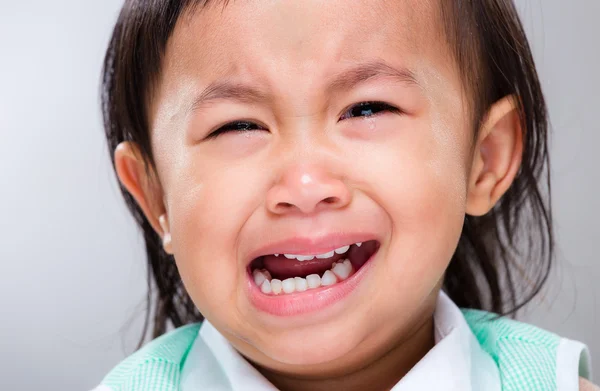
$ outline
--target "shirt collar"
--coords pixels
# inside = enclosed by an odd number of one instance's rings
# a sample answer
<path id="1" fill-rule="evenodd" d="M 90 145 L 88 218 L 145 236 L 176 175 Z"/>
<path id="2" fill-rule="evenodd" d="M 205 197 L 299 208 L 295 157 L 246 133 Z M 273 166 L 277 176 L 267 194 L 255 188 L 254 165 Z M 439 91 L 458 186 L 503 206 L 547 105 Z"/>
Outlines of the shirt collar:
<path id="1" fill-rule="evenodd" d="M 392 389 L 392 391 L 410 391 L 422 389 L 432 389 L 448 391 L 465 391 L 485 389 L 492 391 L 499 391 L 501 387 L 498 369 L 492 358 L 483 351 L 464 318 L 461 311 L 448 297 L 444 292 L 440 292 L 434 313 L 435 345 Z M 182 371 L 181 391 L 188 391 L 200 389 L 214 389 L 238 391 L 244 390 L 267 391 L 276 391 L 275 387 L 241 356 L 221 334 L 209 322 L 205 320 Z"/>
<path id="2" fill-rule="evenodd" d="M 498 368 L 492 358 L 484 352 L 469 327 L 460 310 L 443 291 L 440 291 L 434 314 L 434 322 L 435 346 L 393 387 L 391 391 L 411 391 L 421 389 L 431 389 L 449 391 L 467 391 L 483 389 L 493 391 L 500 391 L 501 387 Z"/>

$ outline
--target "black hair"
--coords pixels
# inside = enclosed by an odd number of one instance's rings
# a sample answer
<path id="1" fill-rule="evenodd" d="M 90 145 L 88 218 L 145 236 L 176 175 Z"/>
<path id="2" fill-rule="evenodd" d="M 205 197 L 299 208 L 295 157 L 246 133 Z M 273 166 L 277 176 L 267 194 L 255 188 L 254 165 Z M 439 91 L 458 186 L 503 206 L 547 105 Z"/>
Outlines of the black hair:
<path id="1" fill-rule="evenodd" d="M 552 224 L 548 146 L 548 122 L 545 102 L 527 38 L 512 0 L 453 0 L 440 2 L 440 16 L 444 24 L 444 32 L 469 97 L 475 135 L 487 111 L 493 103 L 506 96 L 516 96 L 524 137 L 524 150 L 521 166 L 512 185 L 493 209 L 483 217 L 466 216 L 460 241 L 445 274 L 444 288 L 454 302 L 461 307 L 487 310 L 503 315 L 513 315 L 540 291 L 548 277 L 553 260 L 554 242 Z M 162 60 L 168 41 L 180 17 L 217 0 L 126 0 L 118 18 L 105 57 L 102 82 L 102 108 L 106 137 L 114 169 L 114 150 L 120 142 L 129 141 L 136 143 L 145 161 L 148 175 L 153 175 L 154 159 L 151 147 L 147 102 L 160 73 Z M 162 249 L 162 242 L 131 195 L 120 183 L 121 191 L 128 207 L 144 235 L 148 267 L 148 307 L 143 335 L 151 324 L 153 338 L 163 334 L 169 325 L 176 327 L 203 319 L 184 287 L 174 260 Z M 225 7 L 227 0 L 218 0 Z"/>

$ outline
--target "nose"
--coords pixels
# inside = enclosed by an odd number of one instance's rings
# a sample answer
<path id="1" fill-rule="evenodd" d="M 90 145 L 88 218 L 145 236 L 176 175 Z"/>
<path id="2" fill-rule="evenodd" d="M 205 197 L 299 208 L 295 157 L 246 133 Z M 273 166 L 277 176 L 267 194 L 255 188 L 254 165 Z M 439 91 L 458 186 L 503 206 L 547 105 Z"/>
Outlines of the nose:
<path id="1" fill-rule="evenodd" d="M 335 175 L 320 165 L 314 164 L 300 164 L 286 169 L 279 181 L 270 189 L 267 195 L 267 208 L 273 213 L 277 214 L 298 213 L 309 214 L 328 209 L 339 209 L 349 204 L 351 199 L 351 193 L 348 187 L 339 176 Z"/>

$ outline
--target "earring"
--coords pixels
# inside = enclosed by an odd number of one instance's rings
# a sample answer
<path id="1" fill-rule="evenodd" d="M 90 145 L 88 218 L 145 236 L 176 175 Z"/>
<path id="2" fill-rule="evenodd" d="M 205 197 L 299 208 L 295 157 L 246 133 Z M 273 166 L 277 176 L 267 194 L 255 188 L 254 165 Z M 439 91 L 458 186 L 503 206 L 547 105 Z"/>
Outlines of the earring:
<path id="1" fill-rule="evenodd" d="M 166 215 L 164 214 L 160 216 L 159 217 L 159 223 L 163 231 L 162 242 L 164 250 L 169 254 L 172 254 L 172 239 L 168 223 L 166 219 Z"/>

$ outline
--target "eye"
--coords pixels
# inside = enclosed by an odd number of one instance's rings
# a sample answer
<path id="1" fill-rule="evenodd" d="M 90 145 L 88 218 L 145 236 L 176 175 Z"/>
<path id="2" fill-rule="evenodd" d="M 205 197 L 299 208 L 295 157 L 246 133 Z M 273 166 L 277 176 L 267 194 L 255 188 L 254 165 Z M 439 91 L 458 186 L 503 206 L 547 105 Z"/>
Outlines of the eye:
<path id="1" fill-rule="evenodd" d="M 219 128 L 207 136 L 207 139 L 211 139 L 215 138 L 224 133 L 231 132 L 237 132 L 242 133 L 257 130 L 264 130 L 260 126 L 253 122 L 247 121 L 234 121 L 236 122 L 231 122 Z"/>
<path id="2" fill-rule="evenodd" d="M 387 104 L 383 102 L 362 102 L 353 106 L 352 106 L 347 110 L 344 113 L 340 118 L 340 120 L 343 120 L 355 117 L 369 117 L 377 115 L 384 112 L 389 112 L 397 114 L 401 114 L 403 112 L 397 108 Z"/>

